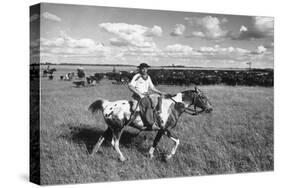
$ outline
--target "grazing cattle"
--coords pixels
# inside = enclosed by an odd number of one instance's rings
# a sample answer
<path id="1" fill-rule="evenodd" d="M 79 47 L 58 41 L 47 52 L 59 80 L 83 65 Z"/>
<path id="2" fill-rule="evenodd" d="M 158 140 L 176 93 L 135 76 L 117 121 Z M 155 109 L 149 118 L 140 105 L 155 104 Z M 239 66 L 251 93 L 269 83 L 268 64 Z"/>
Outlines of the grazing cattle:
<path id="1" fill-rule="evenodd" d="M 73 84 L 77 87 L 81 87 L 81 86 L 85 87 L 85 81 L 83 80 L 75 80 L 77 81 L 73 81 Z"/>
<path id="2" fill-rule="evenodd" d="M 126 77 L 122 77 L 124 78 L 121 78 L 117 80 L 114 82 L 111 83 L 121 85 L 125 85 L 129 84 L 130 80 L 130 79 Z"/>
<path id="3" fill-rule="evenodd" d="M 50 69 L 43 70 L 43 77 L 46 77 L 49 73 L 51 77 L 53 74 L 54 71 L 55 73 L 56 69 L 54 68 Z"/>
<path id="4" fill-rule="evenodd" d="M 65 81 L 69 81 L 73 79 L 75 75 L 75 73 L 74 72 L 70 72 L 66 74 L 64 78 Z"/>
<path id="5" fill-rule="evenodd" d="M 162 99 L 161 108 L 159 115 L 160 121 L 162 124 L 162 128 L 156 129 L 157 133 L 152 146 L 149 151 L 150 157 L 152 158 L 155 149 L 159 141 L 164 134 L 174 142 L 174 146 L 169 155 L 165 158 L 170 159 L 176 152 L 177 148 L 179 144 L 179 139 L 171 133 L 171 129 L 175 127 L 180 116 L 185 112 L 192 115 L 196 115 L 202 112 L 206 112 L 208 113 L 212 111 L 212 107 L 209 101 L 202 91 L 195 87 L 195 90 L 189 90 L 178 93 L 172 96 L 167 96 Z M 132 110 L 132 102 L 125 100 L 120 100 L 112 102 L 105 100 L 97 100 L 89 106 L 89 110 L 94 113 L 100 110 L 103 114 L 104 119 L 108 126 L 107 130 L 104 133 L 99 139 L 94 149 L 94 153 L 97 152 L 100 146 L 103 142 L 107 134 L 113 134 L 112 138 L 111 143 L 114 148 L 118 153 L 120 161 L 125 161 L 126 159 L 123 155 L 119 148 L 119 141 L 125 126 L 130 126 L 136 128 L 140 130 L 146 130 L 146 126 L 144 126 L 143 122 L 137 110 L 138 108 Z M 199 112 L 195 109 L 199 108 L 201 109 Z M 190 108 L 194 106 L 194 109 Z"/>
<path id="6" fill-rule="evenodd" d="M 105 74 L 106 73 L 95 73 L 94 75 L 96 79 L 97 83 L 98 83 L 104 78 Z"/>
<path id="7" fill-rule="evenodd" d="M 96 86 L 96 85 L 98 81 L 97 82 L 98 79 L 94 76 L 88 76 L 90 77 L 86 77 L 87 82 L 88 86 Z"/>
<path id="8" fill-rule="evenodd" d="M 85 74 L 86 75 L 83 69 L 78 68 L 77 70 L 77 74 L 78 78 L 83 79 L 81 78 L 85 78 Z"/>

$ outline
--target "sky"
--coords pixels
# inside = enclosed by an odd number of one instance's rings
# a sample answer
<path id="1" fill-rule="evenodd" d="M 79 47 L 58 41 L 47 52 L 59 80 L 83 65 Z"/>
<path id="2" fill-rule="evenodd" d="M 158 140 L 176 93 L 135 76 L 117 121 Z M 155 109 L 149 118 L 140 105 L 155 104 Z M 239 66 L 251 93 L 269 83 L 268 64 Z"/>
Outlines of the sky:
<path id="1" fill-rule="evenodd" d="M 40 56 L 40 62 L 65 63 L 112 64 L 125 64 L 136 65 L 145 62 L 152 66 L 175 65 L 182 65 L 190 67 L 212 67 L 245 68 L 249 66 L 250 61 L 253 68 L 274 68 L 274 20 L 272 17 L 229 15 L 208 13 L 200 13 L 169 11 L 90 6 L 86 6 L 58 4 L 51 4 L 43 3 L 41 6 L 41 12 L 35 11 L 31 11 L 30 18 L 30 25 L 31 29 L 30 38 L 30 48 L 31 62 L 36 62 Z M 37 32 L 40 23 L 40 36 Z"/>

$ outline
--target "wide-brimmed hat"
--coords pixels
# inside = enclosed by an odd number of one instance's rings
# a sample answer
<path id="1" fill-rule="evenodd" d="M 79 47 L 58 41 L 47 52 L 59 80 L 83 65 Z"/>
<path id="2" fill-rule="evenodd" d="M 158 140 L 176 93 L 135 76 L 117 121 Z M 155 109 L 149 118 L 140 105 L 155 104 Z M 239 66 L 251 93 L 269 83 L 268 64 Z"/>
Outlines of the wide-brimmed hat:
<path id="1" fill-rule="evenodd" d="M 145 68 L 147 68 L 151 67 L 149 65 L 145 63 L 141 63 L 138 67 L 139 69 L 147 67 Z"/>

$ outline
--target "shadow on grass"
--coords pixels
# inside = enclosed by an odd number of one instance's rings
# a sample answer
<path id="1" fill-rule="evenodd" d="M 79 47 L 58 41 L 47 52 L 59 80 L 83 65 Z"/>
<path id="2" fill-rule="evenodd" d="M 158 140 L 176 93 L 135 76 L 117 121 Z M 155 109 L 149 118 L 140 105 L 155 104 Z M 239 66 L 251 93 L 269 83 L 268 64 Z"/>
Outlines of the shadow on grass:
<path id="1" fill-rule="evenodd" d="M 60 125 L 67 128 L 66 129 L 65 133 L 59 136 L 59 138 L 65 139 L 69 141 L 69 142 L 73 142 L 80 145 L 80 144 L 84 144 L 87 148 L 88 154 L 92 154 L 94 147 L 98 141 L 101 135 L 102 136 L 105 131 L 105 130 L 98 128 L 96 128 L 86 124 L 81 124 L 77 125 L 73 124 L 64 124 Z M 142 143 L 146 138 L 147 137 L 142 135 L 138 135 L 135 133 L 130 131 L 124 130 L 120 140 L 120 145 L 127 148 L 134 149 L 142 153 L 146 153 L 148 149 L 142 147 Z M 106 134 L 105 137 L 105 142 L 103 142 L 102 147 L 111 147 L 112 134 Z"/>

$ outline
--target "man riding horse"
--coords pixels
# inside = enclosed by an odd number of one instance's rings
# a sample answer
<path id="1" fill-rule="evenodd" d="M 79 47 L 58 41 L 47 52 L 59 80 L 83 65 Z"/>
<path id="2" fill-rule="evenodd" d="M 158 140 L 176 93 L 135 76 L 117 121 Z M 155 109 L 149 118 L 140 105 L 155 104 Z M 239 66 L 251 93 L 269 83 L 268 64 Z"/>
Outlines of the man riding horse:
<path id="1" fill-rule="evenodd" d="M 45 70 L 43 70 L 43 77 L 47 76 L 49 73 L 51 77 L 53 74 L 53 72 L 57 71 L 56 70 L 55 68 L 51 68 L 51 70 L 49 64 Z"/>
<path id="2" fill-rule="evenodd" d="M 141 131 L 145 130 L 156 131 L 157 133 L 149 150 L 150 159 L 154 157 L 154 152 L 162 136 L 165 135 L 175 143 L 171 151 L 165 158 L 168 159 L 175 155 L 178 146 L 180 141 L 171 131 L 176 126 L 180 116 L 184 113 L 192 115 L 197 115 L 205 112 L 208 113 L 212 112 L 212 105 L 208 99 L 201 90 L 196 87 L 192 90 L 187 90 L 171 95 L 165 94 L 155 88 L 147 72 L 148 64 L 143 63 L 138 66 L 140 72 L 134 76 L 129 85 L 129 89 L 133 92 L 133 96 L 134 102 L 123 100 L 111 101 L 104 99 L 97 100 L 90 105 L 89 109 L 94 115 L 98 110 L 102 112 L 105 121 L 108 127 L 100 137 L 93 150 L 93 154 L 97 152 L 103 142 L 107 137 L 111 137 L 111 144 L 118 153 L 120 161 L 124 161 L 126 160 L 119 147 L 120 138 L 125 127 L 129 126 L 136 128 Z M 158 113 L 154 113 L 152 105 L 152 95 L 148 96 L 148 91 L 151 90 L 158 95 L 157 98 L 160 99 L 154 106 L 158 107 Z M 196 108 L 202 109 L 198 112 Z"/>
<path id="3" fill-rule="evenodd" d="M 161 103 L 161 98 L 164 94 L 164 93 L 155 88 L 154 84 L 152 82 L 150 77 L 147 72 L 150 66 L 145 63 L 141 63 L 138 67 L 139 69 L 139 73 L 138 73 L 134 76 L 129 84 L 129 88 L 133 93 L 132 97 L 133 99 L 133 110 L 138 110 L 140 111 L 140 115 L 144 124 L 144 128 L 148 130 L 158 130 L 163 127 L 162 126 L 161 121 L 156 121 L 155 115 L 157 116 L 158 113 L 155 113 L 152 106 L 152 100 L 149 95 L 149 90 L 159 95 L 160 96 L 156 99 L 157 103 Z M 162 109 L 158 109 L 159 112 Z M 157 105 L 160 106 L 162 105 Z"/>
<path id="4" fill-rule="evenodd" d="M 79 79 L 85 79 L 85 72 L 83 68 L 84 67 L 79 66 L 77 69 L 77 74 Z"/>

